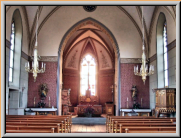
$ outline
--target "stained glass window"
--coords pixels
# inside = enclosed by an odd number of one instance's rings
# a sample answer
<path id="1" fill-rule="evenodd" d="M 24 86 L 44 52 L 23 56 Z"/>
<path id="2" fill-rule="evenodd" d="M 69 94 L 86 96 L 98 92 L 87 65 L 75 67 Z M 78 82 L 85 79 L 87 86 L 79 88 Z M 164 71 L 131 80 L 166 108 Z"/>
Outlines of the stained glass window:
<path id="1" fill-rule="evenodd" d="M 96 91 L 96 66 L 95 61 L 93 57 L 89 55 L 86 55 L 81 64 L 81 86 L 80 91 L 81 89 L 81 95 L 85 95 L 86 94 L 86 90 L 89 89 L 91 91 L 91 95 L 95 95 Z"/>

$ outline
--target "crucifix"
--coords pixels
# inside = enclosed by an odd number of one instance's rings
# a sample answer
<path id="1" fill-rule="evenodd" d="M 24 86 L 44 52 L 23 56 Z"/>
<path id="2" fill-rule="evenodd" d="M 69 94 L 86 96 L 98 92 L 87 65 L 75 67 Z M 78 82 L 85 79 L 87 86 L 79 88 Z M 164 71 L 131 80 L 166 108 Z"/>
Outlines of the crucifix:
<path id="1" fill-rule="evenodd" d="M 112 89 L 112 101 L 114 104 L 114 86 L 113 84 L 110 88 Z"/>

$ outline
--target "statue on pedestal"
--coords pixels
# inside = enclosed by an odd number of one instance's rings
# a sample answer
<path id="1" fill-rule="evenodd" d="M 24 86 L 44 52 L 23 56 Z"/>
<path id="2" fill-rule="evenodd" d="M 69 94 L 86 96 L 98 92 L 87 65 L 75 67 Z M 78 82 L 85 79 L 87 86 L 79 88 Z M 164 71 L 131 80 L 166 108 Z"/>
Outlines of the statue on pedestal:
<path id="1" fill-rule="evenodd" d="M 137 98 L 137 90 L 136 85 L 133 85 L 131 90 L 132 94 L 132 97 L 135 105 Z"/>

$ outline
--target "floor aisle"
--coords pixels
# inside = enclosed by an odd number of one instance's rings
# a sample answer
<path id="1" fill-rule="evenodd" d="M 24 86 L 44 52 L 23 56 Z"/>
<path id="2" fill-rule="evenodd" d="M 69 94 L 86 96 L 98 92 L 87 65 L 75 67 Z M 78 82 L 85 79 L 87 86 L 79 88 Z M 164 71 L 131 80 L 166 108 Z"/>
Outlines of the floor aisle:
<path id="1" fill-rule="evenodd" d="M 73 123 L 72 127 L 71 131 L 72 129 L 71 133 L 106 133 L 106 125 L 78 125 L 74 124 Z"/>

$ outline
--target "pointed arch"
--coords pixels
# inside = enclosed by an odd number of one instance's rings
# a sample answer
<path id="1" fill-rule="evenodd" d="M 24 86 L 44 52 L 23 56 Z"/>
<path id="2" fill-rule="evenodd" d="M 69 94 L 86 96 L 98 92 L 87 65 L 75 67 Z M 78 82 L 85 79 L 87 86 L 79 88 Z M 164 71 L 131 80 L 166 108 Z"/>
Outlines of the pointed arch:
<path id="1" fill-rule="evenodd" d="M 166 23 L 166 18 L 164 13 L 160 12 L 159 16 L 158 17 L 156 29 L 156 39 L 157 43 L 156 41 L 157 57 L 157 82 L 158 80 L 157 84 L 158 88 L 163 88 L 165 87 L 164 84 L 165 86 L 164 81 L 164 57 L 163 59 L 164 51 L 163 52 L 164 44 L 163 37 L 164 25 L 165 21 Z"/>
<path id="2" fill-rule="evenodd" d="M 62 76 L 62 68 L 63 52 L 67 42 L 74 32 L 75 32 L 80 28 L 85 25 L 90 24 L 98 28 L 104 33 L 106 34 L 113 47 L 115 55 L 115 78 L 114 82 L 115 87 L 115 91 L 114 100 L 115 98 L 114 104 L 116 105 L 115 114 L 118 115 L 119 115 L 119 111 L 121 104 L 120 106 L 121 101 L 119 100 L 121 100 L 120 95 L 121 97 L 121 93 L 120 84 L 121 86 L 120 77 L 120 54 L 118 45 L 116 40 L 114 36 L 110 30 L 108 28 L 98 21 L 90 17 L 85 19 L 84 19 L 78 22 L 69 29 L 65 34 L 61 40 L 58 51 L 58 58 L 57 75 L 57 104 L 58 114 L 61 114 L 61 102 L 60 104 L 61 98 L 61 94 Z"/>

